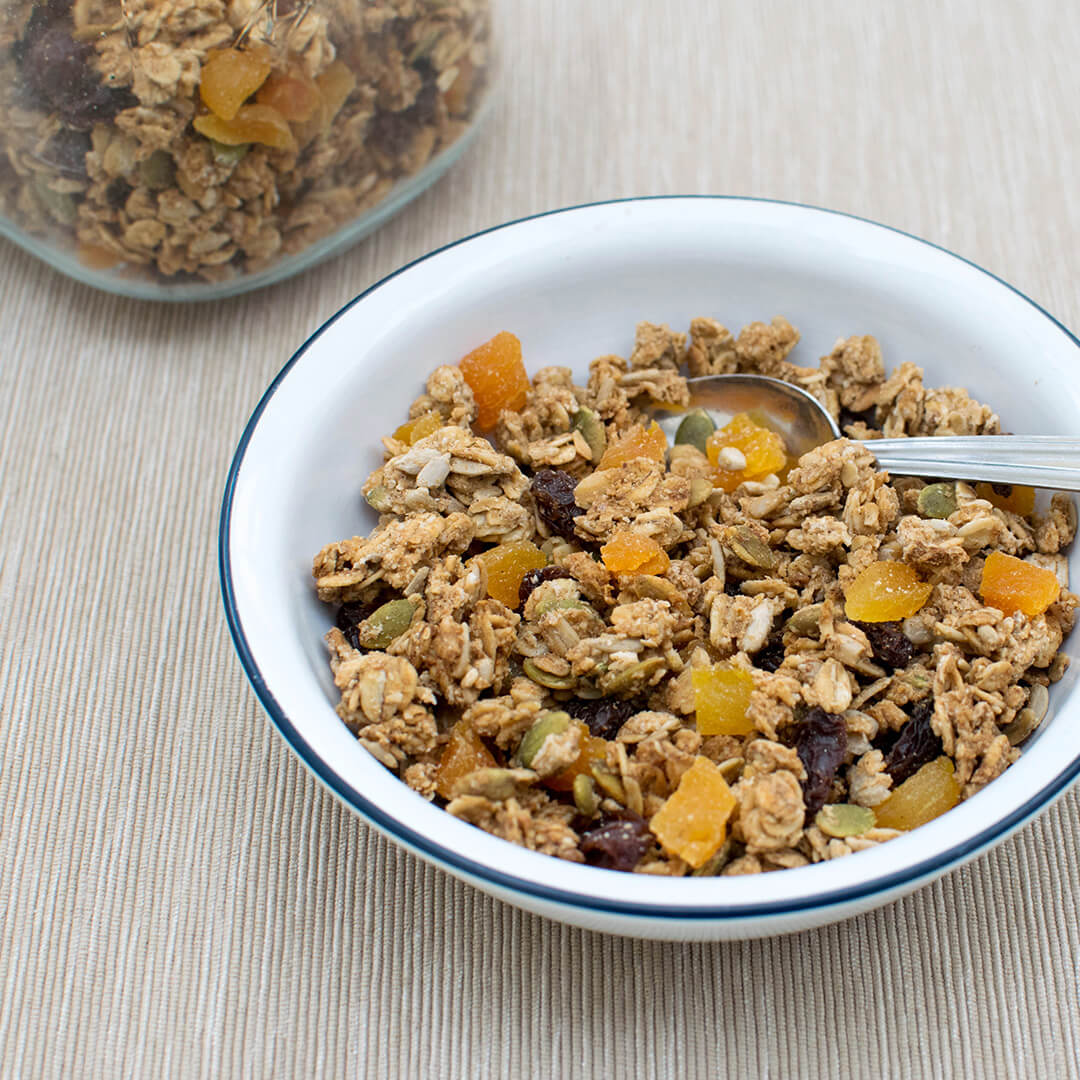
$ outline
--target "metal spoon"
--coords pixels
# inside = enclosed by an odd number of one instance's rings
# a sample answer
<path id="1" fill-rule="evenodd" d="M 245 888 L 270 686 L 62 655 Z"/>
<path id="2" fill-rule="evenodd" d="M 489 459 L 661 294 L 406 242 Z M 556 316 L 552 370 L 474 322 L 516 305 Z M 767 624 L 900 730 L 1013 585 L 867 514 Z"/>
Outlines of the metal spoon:
<path id="1" fill-rule="evenodd" d="M 867 440 L 862 444 L 873 453 L 880 468 L 897 475 L 974 480 L 1080 492 L 1080 438 L 1064 436 L 1003 436 L 938 436 Z M 721 426 L 740 411 L 757 414 L 783 437 L 789 454 L 796 456 L 843 435 L 837 424 L 818 401 L 799 387 L 767 376 L 744 374 L 704 376 L 687 380 L 691 398 L 690 409 L 703 409 Z M 667 411 L 661 406 L 656 409 L 656 419 L 671 442 L 687 411 Z"/>

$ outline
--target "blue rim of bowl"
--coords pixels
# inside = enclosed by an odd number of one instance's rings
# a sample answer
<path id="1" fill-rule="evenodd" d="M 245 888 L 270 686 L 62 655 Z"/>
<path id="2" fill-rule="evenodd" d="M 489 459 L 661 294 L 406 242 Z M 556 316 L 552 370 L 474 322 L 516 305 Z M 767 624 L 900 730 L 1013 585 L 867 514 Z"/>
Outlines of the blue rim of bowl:
<path id="1" fill-rule="evenodd" d="M 874 878 L 869 882 L 788 900 L 747 904 L 715 904 L 674 908 L 661 904 L 598 899 L 587 894 L 536 883 L 475 861 L 406 826 L 343 780 L 321 759 L 288 718 L 270 690 L 250 650 L 235 603 L 229 551 L 231 511 L 235 485 L 249 443 L 263 411 L 286 375 L 322 333 L 371 293 L 419 263 L 479 237 L 532 220 L 602 206 L 630 203 L 695 199 L 777 205 L 847 218 L 898 234 L 943 253 L 983 273 L 1023 299 L 1057 327 L 1080 350 L 1080 339 L 1044 308 L 1014 286 L 970 260 L 932 242 L 899 229 L 846 212 L 789 201 L 741 196 L 699 195 L 642 196 L 598 201 L 541 212 L 493 226 L 442 246 L 402 266 L 367 288 L 315 330 L 287 361 L 260 399 L 241 436 L 225 485 L 218 536 L 220 582 L 229 631 L 250 684 L 276 728 L 309 770 L 325 785 L 355 811 L 404 844 L 442 864 L 506 890 L 577 909 L 629 916 L 681 920 L 720 920 L 802 913 L 864 899 L 911 883 L 945 869 L 988 846 L 1034 816 L 1068 788 L 1080 774 L 1080 754 L 1048 784 L 1008 816 L 944 852 L 904 870 Z"/>

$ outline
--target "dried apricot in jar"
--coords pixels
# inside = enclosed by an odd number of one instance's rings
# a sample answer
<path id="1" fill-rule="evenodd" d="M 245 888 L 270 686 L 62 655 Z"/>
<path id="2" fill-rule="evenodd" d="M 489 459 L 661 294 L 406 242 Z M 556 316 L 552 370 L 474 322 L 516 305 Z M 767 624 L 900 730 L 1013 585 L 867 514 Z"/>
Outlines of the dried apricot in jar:
<path id="1" fill-rule="evenodd" d="M 987 558 L 983 568 L 980 592 L 984 603 L 1009 615 L 1019 611 L 1029 616 L 1041 615 L 1060 596 L 1060 584 L 1054 572 L 998 551 L 993 551 Z"/>
<path id="2" fill-rule="evenodd" d="M 913 568 L 904 563 L 895 561 L 879 561 L 872 564 L 858 574 L 845 590 L 845 614 L 850 619 L 872 623 L 901 620 L 915 614 L 925 605 L 932 591 L 932 585 L 922 582 Z"/>
<path id="3" fill-rule="evenodd" d="M 236 146 L 248 143 L 258 143 L 277 149 L 294 150 L 298 147 L 286 119 L 277 110 L 266 105 L 254 104 L 242 106 L 231 120 L 227 121 L 210 112 L 196 117 L 192 122 L 195 129 L 208 138 L 229 146 Z"/>
<path id="4" fill-rule="evenodd" d="M 597 471 L 613 468 L 637 458 L 646 458 L 663 463 L 667 448 L 666 436 L 654 420 L 647 429 L 642 424 L 634 424 L 619 438 L 608 445 L 597 465 Z"/>
<path id="5" fill-rule="evenodd" d="M 660 545 L 647 535 L 625 530 L 616 533 L 609 542 L 601 547 L 601 557 L 606 568 L 613 573 L 627 573 L 653 575 L 663 574 L 670 567 L 670 559 Z"/>
<path id="6" fill-rule="evenodd" d="M 266 58 L 256 52 L 227 48 L 212 52 L 201 69 L 199 89 L 202 101 L 215 115 L 225 121 L 232 121 L 245 101 L 261 87 L 271 73 L 271 65 Z M 242 141 L 259 141 L 248 139 Z"/>
<path id="7" fill-rule="evenodd" d="M 754 723 L 747 718 L 747 710 L 754 685 L 752 676 L 746 671 L 721 665 L 714 665 L 692 669 L 691 678 L 694 694 L 698 733 L 707 736 L 724 734 L 738 736 L 751 733 L 755 728 Z"/>
<path id="8" fill-rule="evenodd" d="M 997 508 L 1011 512 L 1026 518 L 1033 512 L 1035 504 L 1035 488 L 1019 485 L 1004 485 L 985 483 L 979 483 L 975 485 L 976 496 L 987 501 Z"/>
<path id="9" fill-rule="evenodd" d="M 469 723 L 463 720 L 457 722 L 451 730 L 435 775 L 435 786 L 437 793 L 447 800 L 453 797 L 455 784 L 464 776 L 478 769 L 497 766 L 495 758 Z"/>
<path id="10" fill-rule="evenodd" d="M 511 541 L 496 546 L 478 555 L 486 567 L 488 595 L 512 609 L 518 608 L 521 582 L 527 572 L 547 566 L 547 556 L 530 541 Z"/>
<path id="11" fill-rule="evenodd" d="M 913 775 L 897 787 L 875 810 L 877 826 L 881 828 L 911 830 L 930 821 L 956 806 L 960 797 L 960 786 L 954 778 L 955 766 L 949 758 L 942 756 L 924 765 Z"/>
<path id="12" fill-rule="evenodd" d="M 290 123 L 303 123 L 309 120 L 322 105 L 322 96 L 316 83 L 300 67 L 286 72 L 272 72 L 256 93 L 256 102 L 274 108 Z"/>
<path id="13" fill-rule="evenodd" d="M 736 799 L 717 766 L 707 758 L 698 756 L 682 777 L 677 788 L 651 820 L 649 827 L 666 851 L 676 855 L 695 868 L 702 866 L 721 846 L 726 838 L 728 821 L 736 805 Z"/>
<path id="14" fill-rule="evenodd" d="M 579 755 L 572 764 L 562 771 L 544 781 L 547 786 L 556 791 L 572 791 L 577 775 L 590 775 L 593 763 L 604 763 L 608 743 L 605 739 L 593 736 L 589 732 L 586 726 L 578 720 L 577 724 L 581 730 L 581 749 Z"/>
<path id="15" fill-rule="evenodd" d="M 473 393 L 478 410 L 475 427 L 483 432 L 493 428 L 502 410 L 519 411 L 525 406 L 529 383 L 523 362 L 521 344 L 518 338 L 511 333 L 503 331 L 465 356 L 459 365 L 465 379 Z"/>
<path id="16" fill-rule="evenodd" d="M 731 493 L 743 482 L 761 479 L 771 473 L 780 473 L 788 463 L 784 444 L 780 435 L 755 423 L 747 413 L 736 414 L 729 423 L 713 432 L 706 441 L 706 453 L 710 462 L 715 468 L 713 475 L 714 486 Z"/>
<path id="17" fill-rule="evenodd" d="M 393 438 L 406 444 L 411 445 L 440 429 L 443 425 L 442 419 L 438 413 L 428 413 L 400 425 L 394 432 Z"/>

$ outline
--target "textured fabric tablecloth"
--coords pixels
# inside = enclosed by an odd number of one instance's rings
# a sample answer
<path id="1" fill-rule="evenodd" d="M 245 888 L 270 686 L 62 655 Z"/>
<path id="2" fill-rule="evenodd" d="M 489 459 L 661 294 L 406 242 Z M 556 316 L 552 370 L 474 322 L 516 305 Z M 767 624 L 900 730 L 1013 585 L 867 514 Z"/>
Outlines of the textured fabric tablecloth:
<path id="1" fill-rule="evenodd" d="M 820 932 L 737 945 L 652 944 L 585 933 L 517 912 L 396 850 L 333 800 L 300 766 L 261 713 L 236 661 L 221 612 L 214 550 L 220 495 L 235 442 L 266 384 L 304 337 L 363 287 L 430 248 L 501 221 L 565 204 L 639 193 L 722 192 L 804 201 L 865 215 L 945 245 L 1003 276 L 1074 328 L 1080 324 L 1080 7 L 1041 0 L 930 3 L 505 0 L 501 17 L 508 76 L 492 122 L 447 178 L 366 243 L 295 281 L 221 304 L 153 307 L 98 294 L 63 278 L 7 244 L 0 247 L 0 1069 L 3 1077 L 300 1076 L 435 1077 L 1080 1076 L 1079 796 L 1074 792 L 998 850 L 904 901 Z"/>

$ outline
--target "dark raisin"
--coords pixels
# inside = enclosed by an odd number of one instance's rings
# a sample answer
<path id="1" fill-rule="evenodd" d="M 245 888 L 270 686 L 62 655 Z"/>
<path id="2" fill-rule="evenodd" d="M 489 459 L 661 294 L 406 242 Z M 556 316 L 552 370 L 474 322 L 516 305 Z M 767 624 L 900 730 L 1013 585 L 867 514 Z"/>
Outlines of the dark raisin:
<path id="1" fill-rule="evenodd" d="M 895 621 L 871 623 L 852 620 L 853 624 L 863 631 L 870 643 L 875 660 L 893 669 L 905 668 L 913 658 L 915 650 L 914 644 L 904 635 L 901 622 Z"/>
<path id="2" fill-rule="evenodd" d="M 402 155 L 411 144 L 415 129 L 408 119 L 406 112 L 378 112 L 368 125 L 368 143 L 375 149 L 391 158 L 396 158 Z"/>
<path id="3" fill-rule="evenodd" d="M 943 746 L 941 739 L 933 730 L 931 722 L 934 710 L 934 697 L 927 697 L 916 702 L 909 711 L 909 719 L 900 730 L 899 736 L 888 752 L 884 764 L 895 785 L 902 783 L 922 767 L 942 754 Z"/>
<path id="4" fill-rule="evenodd" d="M 579 847 L 589 865 L 620 871 L 632 871 L 651 846 L 652 838 L 645 820 L 629 810 L 603 815 L 600 824 L 582 834 Z"/>
<path id="5" fill-rule="evenodd" d="M 839 414 L 839 426 L 843 432 L 847 426 L 860 422 L 871 428 L 875 428 L 875 420 L 876 406 L 860 411 L 855 411 L 842 407 Z"/>
<path id="6" fill-rule="evenodd" d="M 729 596 L 737 596 L 741 595 L 741 582 L 730 578 L 725 579 L 724 593 Z"/>
<path id="7" fill-rule="evenodd" d="M 375 608 L 375 604 L 354 602 L 342 605 L 337 614 L 336 625 L 342 632 L 349 643 L 354 649 L 361 649 L 358 633 L 358 626 Z"/>
<path id="8" fill-rule="evenodd" d="M 623 724 L 642 709 L 638 702 L 610 698 L 588 699 L 574 698 L 562 704 L 562 708 L 574 718 L 580 720 L 586 724 L 592 735 L 606 739 L 613 739 Z"/>
<path id="9" fill-rule="evenodd" d="M 96 123 L 110 120 L 120 111 L 136 103 L 134 96 L 126 90 L 110 89 L 102 84 L 98 75 L 89 65 L 94 50 L 89 43 L 75 41 L 68 30 L 54 23 L 47 29 L 34 35 L 25 50 L 21 71 L 27 86 L 43 105 L 56 111 L 63 122 L 70 128 L 87 131 Z"/>
<path id="10" fill-rule="evenodd" d="M 569 539 L 574 538 L 574 519 L 585 511 L 574 502 L 574 491 L 578 481 L 570 474 L 560 470 L 547 469 L 538 471 L 531 481 L 531 488 L 540 518 L 553 533 Z"/>
<path id="11" fill-rule="evenodd" d="M 753 663 L 755 667 L 768 672 L 776 672 L 785 659 L 785 650 L 782 639 L 782 632 L 774 632 L 769 637 L 764 646 L 753 656 Z"/>
<path id="12" fill-rule="evenodd" d="M 519 608 L 523 608 L 533 590 L 543 582 L 571 577 L 570 572 L 563 567 L 551 565 L 544 567 L 527 571 L 523 577 L 519 589 Z"/>
<path id="13" fill-rule="evenodd" d="M 120 210 L 126 203 L 133 190 L 132 186 L 121 177 L 117 177 L 109 183 L 105 191 L 105 197 L 108 204 L 113 210 Z"/>
<path id="14" fill-rule="evenodd" d="M 846 726 L 842 717 L 828 713 L 818 706 L 808 710 L 794 730 L 794 744 L 807 775 L 802 784 L 807 817 L 811 819 L 826 802 L 837 771 L 844 759 L 847 749 Z"/>
<path id="15" fill-rule="evenodd" d="M 1011 496 L 1013 491 L 1013 488 L 1011 484 L 1003 483 L 992 483 L 991 486 L 992 490 L 998 495 L 1007 498 Z"/>
<path id="16" fill-rule="evenodd" d="M 91 140 L 88 133 L 63 128 L 51 138 L 39 155 L 41 161 L 66 177 L 79 180 L 86 178 L 85 157 L 91 149 Z"/>

